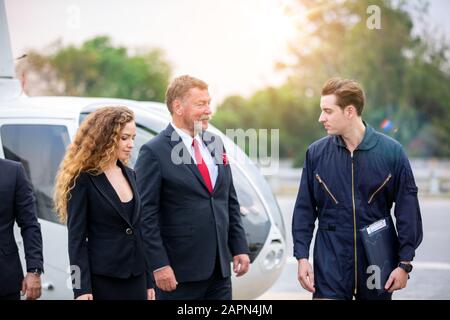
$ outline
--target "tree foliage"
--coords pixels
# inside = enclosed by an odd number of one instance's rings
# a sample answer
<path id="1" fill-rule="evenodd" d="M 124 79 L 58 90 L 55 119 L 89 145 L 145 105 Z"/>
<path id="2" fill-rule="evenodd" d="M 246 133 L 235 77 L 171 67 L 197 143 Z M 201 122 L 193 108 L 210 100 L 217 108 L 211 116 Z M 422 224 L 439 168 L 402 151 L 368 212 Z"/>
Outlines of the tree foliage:
<path id="1" fill-rule="evenodd" d="M 124 98 L 139 100 L 163 101 L 171 70 L 169 63 L 165 60 L 163 52 L 156 49 L 145 51 L 137 55 L 130 55 L 125 47 L 114 47 L 110 39 L 104 35 L 86 41 L 79 47 L 73 45 L 63 46 L 58 42 L 51 46 L 48 53 L 40 53 L 36 51 L 29 52 L 28 57 L 19 68 L 27 73 L 27 77 L 36 85 L 26 85 L 32 94 L 66 95 L 75 96 L 98 96 Z"/>
<path id="2" fill-rule="evenodd" d="M 380 0 L 351 0 L 343 1 L 321 0 L 298 0 L 296 8 L 306 12 L 306 18 L 300 23 L 298 40 L 290 45 L 295 63 L 282 66 L 291 73 L 285 84 L 278 88 L 268 88 L 256 93 L 249 99 L 234 97 L 227 99 L 219 106 L 214 119 L 214 124 L 221 128 L 240 126 L 262 128 L 280 128 L 280 156 L 285 157 L 295 157 L 297 165 L 301 164 L 307 146 L 317 138 L 324 135 L 323 127 L 318 124 L 320 91 L 323 84 L 328 78 L 335 76 L 355 79 L 364 85 L 367 101 L 362 118 L 380 131 L 380 124 L 385 118 L 391 121 L 392 129 L 384 131 L 404 144 L 411 155 L 449 157 L 450 151 L 448 140 L 450 133 L 450 75 L 448 41 L 425 32 L 419 34 L 414 29 L 412 14 L 417 13 L 426 17 L 427 4 L 421 1 L 413 2 Z M 367 20 L 371 15 L 366 12 L 370 5 L 377 5 L 381 13 L 381 29 L 372 29 L 367 26 Z"/>

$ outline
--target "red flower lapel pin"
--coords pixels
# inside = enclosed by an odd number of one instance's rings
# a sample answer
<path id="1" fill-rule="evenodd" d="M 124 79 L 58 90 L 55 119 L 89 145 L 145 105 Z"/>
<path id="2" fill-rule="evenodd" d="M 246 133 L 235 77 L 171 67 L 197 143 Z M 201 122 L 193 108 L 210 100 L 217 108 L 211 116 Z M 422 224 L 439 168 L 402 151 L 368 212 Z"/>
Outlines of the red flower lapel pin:
<path id="1" fill-rule="evenodd" d="M 224 166 L 228 165 L 228 160 L 226 152 L 224 151 L 222 155 L 222 161 Z"/>

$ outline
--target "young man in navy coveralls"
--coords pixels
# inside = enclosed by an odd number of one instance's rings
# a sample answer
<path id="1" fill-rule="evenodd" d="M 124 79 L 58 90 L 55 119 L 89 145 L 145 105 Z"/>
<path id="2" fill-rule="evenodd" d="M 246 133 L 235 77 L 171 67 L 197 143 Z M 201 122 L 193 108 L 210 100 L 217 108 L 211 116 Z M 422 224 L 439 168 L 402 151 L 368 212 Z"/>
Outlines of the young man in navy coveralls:
<path id="1" fill-rule="evenodd" d="M 303 288 L 313 293 L 313 299 L 391 299 L 393 291 L 402 289 L 406 286 L 416 249 L 422 241 L 422 220 L 417 195 L 418 191 L 408 159 L 401 145 L 395 140 L 376 131 L 362 120 L 361 116 L 364 105 L 364 92 L 357 82 L 345 79 L 334 78 L 327 81 L 323 87 L 320 104 L 321 112 L 319 120 L 329 135 L 310 145 L 307 151 L 298 194 L 293 214 L 292 229 L 294 245 L 294 255 L 298 261 L 298 278 Z M 368 264 L 358 230 L 380 219 L 390 216 L 390 211 L 395 201 L 396 228 L 398 235 L 398 267 L 392 271 L 387 282 L 381 284 L 385 289 L 383 293 L 369 288 L 367 279 L 373 274 L 367 271 Z M 318 218 L 318 228 L 314 249 L 314 271 L 309 261 L 309 251 L 316 220 Z"/>

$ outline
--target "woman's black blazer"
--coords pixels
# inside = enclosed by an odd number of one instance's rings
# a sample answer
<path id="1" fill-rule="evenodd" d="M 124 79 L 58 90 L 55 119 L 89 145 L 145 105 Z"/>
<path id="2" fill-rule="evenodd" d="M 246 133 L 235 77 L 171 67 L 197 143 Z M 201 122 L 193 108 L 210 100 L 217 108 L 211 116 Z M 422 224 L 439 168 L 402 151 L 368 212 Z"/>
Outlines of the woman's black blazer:
<path id="1" fill-rule="evenodd" d="M 144 255 L 142 236 L 140 228 L 141 224 L 141 201 L 137 191 L 135 174 L 133 170 L 127 167 L 118 160 L 118 165 L 120 166 L 132 189 L 135 203 L 133 215 L 129 216 L 124 212 L 122 204 L 117 194 L 104 173 L 96 176 L 83 172 L 76 180 L 75 187 L 70 191 L 71 196 L 68 202 L 68 219 L 67 217 L 69 259 L 71 264 L 73 289 L 76 297 L 82 294 L 92 293 L 91 284 L 91 274 L 101 275 L 122 278 L 139 275 L 147 271 Z M 147 287 L 152 287 L 152 282 L 148 276 Z"/>

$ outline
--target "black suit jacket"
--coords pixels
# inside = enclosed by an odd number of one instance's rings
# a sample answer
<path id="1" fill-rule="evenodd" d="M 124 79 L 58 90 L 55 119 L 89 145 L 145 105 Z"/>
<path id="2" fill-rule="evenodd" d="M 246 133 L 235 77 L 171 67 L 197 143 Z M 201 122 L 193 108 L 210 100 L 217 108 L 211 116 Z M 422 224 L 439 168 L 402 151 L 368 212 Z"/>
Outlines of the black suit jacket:
<path id="1" fill-rule="evenodd" d="M 68 203 L 68 217 L 67 221 L 68 233 L 68 246 L 70 263 L 72 267 L 72 276 L 74 280 L 74 291 L 75 297 L 88 293 L 92 293 L 91 282 L 91 274 L 101 275 L 122 278 L 139 275 L 147 271 L 145 262 L 141 230 L 141 203 L 135 180 L 135 175 L 133 171 L 118 161 L 118 165 L 120 166 L 132 189 L 135 201 L 135 207 L 132 218 L 125 214 L 120 199 L 104 173 L 96 176 L 84 172 L 77 178 L 75 187 L 70 191 L 71 197 Z M 77 270 L 80 271 L 80 286 L 76 286 L 77 278 Z M 148 278 L 147 286 L 152 287 L 150 278 Z"/>
<path id="2" fill-rule="evenodd" d="M 38 268 L 43 270 L 42 237 L 39 223 L 38 223 L 35 199 L 32 187 L 26 175 L 23 167 L 20 163 L 2 159 L 0 159 L 0 296 L 20 291 L 23 278 L 23 272 L 13 231 L 15 221 L 20 228 L 24 246 L 27 269 L 31 269 Z"/>
<path id="3" fill-rule="evenodd" d="M 217 257 L 219 262 L 222 276 L 227 277 L 231 275 L 230 264 L 231 256 L 249 252 L 240 214 L 240 208 L 233 183 L 230 165 L 218 164 L 218 176 L 212 195 L 208 190 L 198 169 L 181 139 L 170 124 L 167 128 L 141 148 L 135 168 L 138 186 L 143 204 L 143 236 L 151 271 L 167 265 L 173 267 L 178 282 L 199 281 L 207 279 L 212 275 Z M 217 163 L 221 160 L 224 148 L 219 136 L 208 134 L 212 135 L 208 141 L 204 140 Z M 172 151 L 182 154 L 190 164 L 177 164 L 171 159 Z M 223 146 L 210 150 L 212 140 Z"/>

